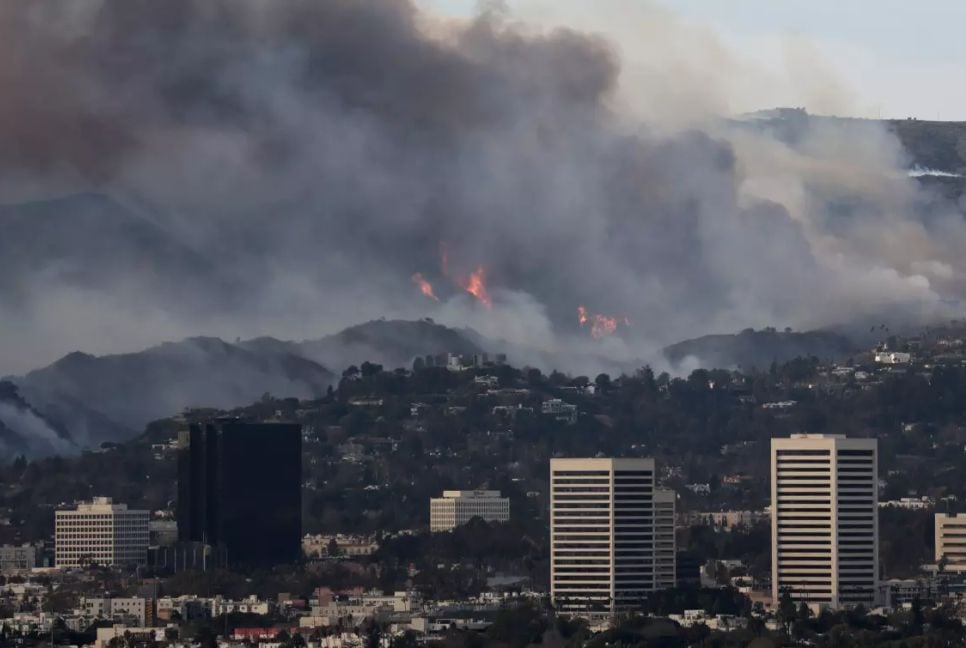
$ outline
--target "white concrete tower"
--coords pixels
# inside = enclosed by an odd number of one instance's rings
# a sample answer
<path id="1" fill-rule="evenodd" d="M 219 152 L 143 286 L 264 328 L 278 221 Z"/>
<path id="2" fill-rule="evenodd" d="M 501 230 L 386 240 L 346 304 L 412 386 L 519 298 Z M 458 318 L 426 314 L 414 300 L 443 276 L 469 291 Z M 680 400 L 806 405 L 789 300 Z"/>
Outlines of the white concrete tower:
<path id="1" fill-rule="evenodd" d="M 653 458 L 625 459 L 592 458 L 588 459 L 551 459 L 551 596 L 560 611 L 592 617 L 610 616 L 622 609 L 632 607 L 655 588 L 655 517 L 654 494 L 655 466 Z"/>
<path id="2" fill-rule="evenodd" d="M 772 439 L 771 450 L 772 551 L 772 594 L 776 604 L 785 590 L 794 600 L 806 602 L 814 607 L 840 608 L 860 604 L 871 606 L 877 601 L 878 575 L 877 443 L 875 439 L 850 439 L 840 435 L 795 434 L 788 438 Z"/>

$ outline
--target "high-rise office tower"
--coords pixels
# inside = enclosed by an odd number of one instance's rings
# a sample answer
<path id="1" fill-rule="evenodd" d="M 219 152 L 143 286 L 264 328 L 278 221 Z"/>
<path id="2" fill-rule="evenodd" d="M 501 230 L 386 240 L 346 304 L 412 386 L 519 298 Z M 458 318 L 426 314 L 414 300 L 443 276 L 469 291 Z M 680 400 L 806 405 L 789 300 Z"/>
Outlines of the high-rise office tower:
<path id="1" fill-rule="evenodd" d="M 587 616 L 608 616 L 636 604 L 655 588 L 655 516 L 654 498 L 655 464 L 653 459 L 551 459 L 551 478 L 551 592 L 554 603 L 560 611 Z"/>
<path id="2" fill-rule="evenodd" d="M 791 438 L 771 439 L 772 556 L 772 594 L 776 603 L 786 590 L 795 601 L 803 601 L 816 607 L 844 607 L 858 604 L 873 605 L 877 596 L 878 575 L 877 443 L 875 439 L 850 439 L 840 435 L 793 434 Z"/>
<path id="3" fill-rule="evenodd" d="M 179 434 L 178 532 L 180 541 L 205 543 L 221 550 L 232 565 L 267 565 L 296 561 L 300 555 L 301 529 L 301 428 L 298 424 L 249 423 L 232 420 L 217 420 L 193 425 Z"/>
<path id="4" fill-rule="evenodd" d="M 676 570 L 675 514 L 676 498 L 676 492 L 666 489 L 656 489 L 654 495 L 655 519 L 655 589 L 664 589 L 676 587 L 677 583 Z"/>

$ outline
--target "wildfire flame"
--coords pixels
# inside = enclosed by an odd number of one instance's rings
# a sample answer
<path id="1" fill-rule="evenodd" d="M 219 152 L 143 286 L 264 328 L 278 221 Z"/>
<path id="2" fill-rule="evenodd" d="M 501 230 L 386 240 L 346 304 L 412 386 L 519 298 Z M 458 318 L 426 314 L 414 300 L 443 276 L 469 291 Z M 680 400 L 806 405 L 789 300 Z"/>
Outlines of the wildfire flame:
<path id="1" fill-rule="evenodd" d="M 461 280 L 459 283 L 464 290 L 472 295 L 481 303 L 488 308 L 492 306 L 492 300 L 489 294 L 486 284 L 485 268 L 481 265 L 465 280 Z"/>
<path id="2" fill-rule="evenodd" d="M 412 275 L 411 279 L 419 288 L 422 294 L 436 301 L 440 301 L 435 294 L 431 283 L 422 276 L 421 273 L 417 272 Z"/>
<path id="3" fill-rule="evenodd" d="M 600 314 L 588 313 L 587 309 L 580 304 L 578 307 L 578 322 L 581 327 L 590 326 L 590 333 L 593 338 L 598 339 L 608 336 L 614 333 L 621 324 L 629 326 L 631 322 L 628 317 L 611 316 Z"/>
<path id="4" fill-rule="evenodd" d="M 449 253 L 447 241 L 439 241 L 440 267 L 442 275 L 457 285 L 486 307 L 491 308 L 493 304 L 486 282 L 486 272 L 484 266 L 480 265 L 468 276 L 454 276 L 449 273 Z M 430 282 L 424 278 L 421 273 L 417 272 L 411 276 L 412 281 L 418 286 L 423 295 L 434 300 L 439 301 Z"/>

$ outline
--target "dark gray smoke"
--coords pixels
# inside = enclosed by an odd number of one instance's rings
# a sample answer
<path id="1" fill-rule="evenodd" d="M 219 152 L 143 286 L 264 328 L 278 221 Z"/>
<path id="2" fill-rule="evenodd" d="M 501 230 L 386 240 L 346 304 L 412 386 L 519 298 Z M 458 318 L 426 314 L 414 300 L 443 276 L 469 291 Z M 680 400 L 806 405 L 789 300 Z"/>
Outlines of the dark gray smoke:
<path id="1" fill-rule="evenodd" d="M 614 357 L 647 356 L 658 346 L 689 336 L 753 326 L 819 327 L 903 309 L 919 317 L 941 311 L 940 296 L 960 293 L 962 226 L 953 212 L 934 214 L 927 225 L 915 216 L 921 201 L 896 141 L 875 126 L 807 128 L 792 146 L 747 128 L 714 121 L 685 131 L 632 122 L 615 107 L 621 76 L 619 56 L 605 39 L 570 30 L 527 34 L 490 13 L 464 24 L 426 27 L 418 11 L 404 0 L 147 0 L 54 2 L 10 0 L 0 5 L 0 187 L 7 202 L 83 192 L 101 192 L 112 200 L 87 196 L 26 211 L 14 208 L 0 223 L 10 254 L 29 245 L 29 258 L 3 266 L 0 374 L 41 364 L 73 348 L 102 353 L 190 335 L 316 337 L 356 321 L 379 316 L 431 316 L 551 351 L 578 338 Z M 596 343 L 577 324 L 577 307 L 629 318 L 618 336 Z M 477 305 L 456 283 L 482 264 L 485 269 L 494 308 Z M 422 296 L 409 278 L 418 271 L 434 284 L 440 303 Z M 441 242 L 448 250 L 448 278 L 440 267 Z"/>

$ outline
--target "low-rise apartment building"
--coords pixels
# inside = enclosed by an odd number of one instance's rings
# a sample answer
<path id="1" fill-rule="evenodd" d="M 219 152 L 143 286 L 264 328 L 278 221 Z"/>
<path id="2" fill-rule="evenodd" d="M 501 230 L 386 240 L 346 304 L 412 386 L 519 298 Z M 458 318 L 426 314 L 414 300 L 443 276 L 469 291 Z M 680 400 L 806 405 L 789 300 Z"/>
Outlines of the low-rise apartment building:
<path id="1" fill-rule="evenodd" d="M 938 564 L 942 564 L 944 571 L 962 573 L 966 573 L 966 515 L 958 515 L 954 513 L 936 513 L 935 518 L 935 559 Z"/>
<path id="2" fill-rule="evenodd" d="M 114 503 L 109 497 L 95 497 L 92 501 L 78 504 L 75 509 L 55 511 L 55 559 L 57 567 L 80 567 L 90 565 L 112 566 L 119 565 L 146 565 L 149 540 L 149 511 L 128 509 L 125 504 Z"/>
<path id="3" fill-rule="evenodd" d="M 488 490 L 478 490 L 468 491 L 451 490 L 444 491 L 441 498 L 432 498 L 430 506 L 431 532 L 450 531 L 468 522 L 475 516 L 489 522 L 504 522 L 510 520 L 510 505 L 509 498 L 501 497 L 500 491 Z"/>

